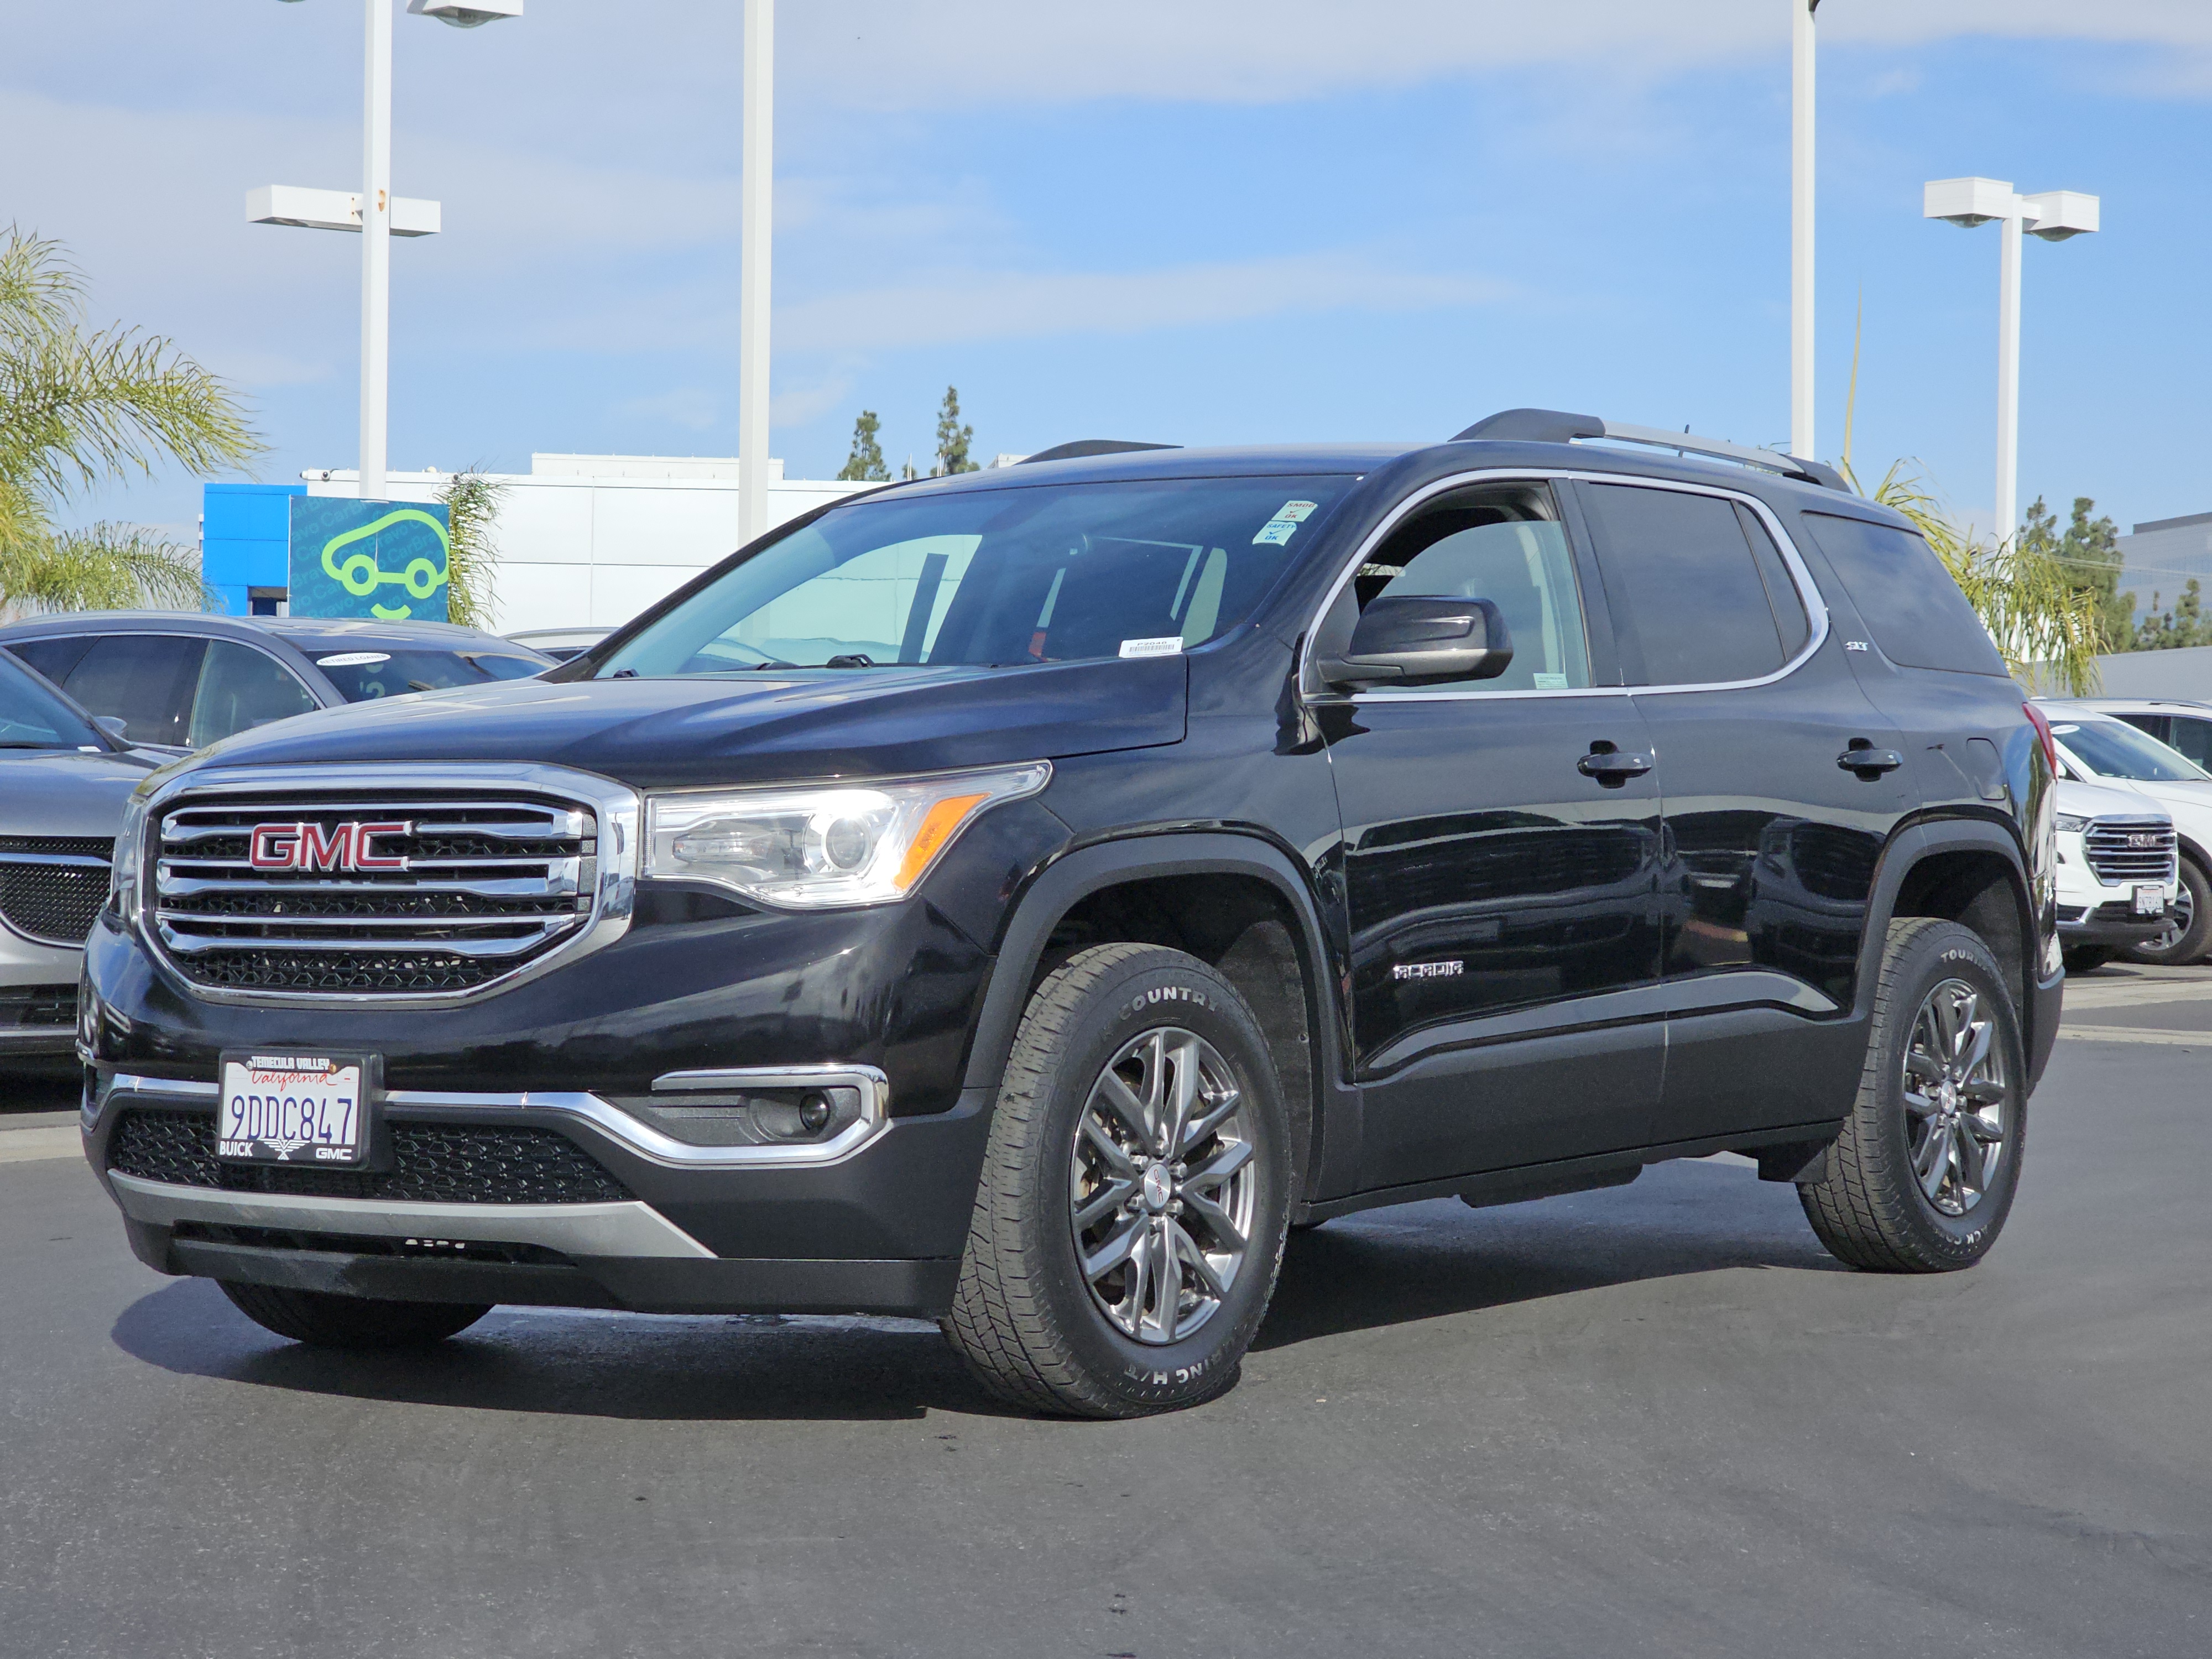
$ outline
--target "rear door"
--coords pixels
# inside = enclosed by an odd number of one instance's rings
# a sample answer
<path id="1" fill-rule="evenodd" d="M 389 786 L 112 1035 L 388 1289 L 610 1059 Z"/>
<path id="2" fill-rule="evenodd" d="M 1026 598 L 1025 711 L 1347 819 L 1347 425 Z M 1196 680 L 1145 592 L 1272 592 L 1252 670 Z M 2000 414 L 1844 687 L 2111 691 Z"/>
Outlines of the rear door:
<path id="1" fill-rule="evenodd" d="M 1323 626 L 1348 631 L 1358 609 L 1382 592 L 1491 599 L 1512 631 L 1515 658 L 1495 681 L 1363 691 L 1317 705 L 1344 823 L 1343 890 L 1349 922 L 1353 1039 L 1364 1102 L 1363 1186 L 1376 1188 L 1639 1146 L 1647 1139 L 1664 1055 L 1656 900 L 1659 799 L 1643 720 L 1613 672 L 1591 565 L 1577 553 L 1551 487 L 1536 483 L 1474 487 L 1436 501 L 1368 553 Z"/>
<path id="2" fill-rule="evenodd" d="M 1578 486 L 1604 571 L 1627 674 L 1656 750 L 1663 782 L 1665 835 L 1660 877 L 1669 1029 L 1667 1075 L 1654 1139 L 1668 1143 L 1820 1121 L 1840 1115 L 1856 1081 L 1860 1031 L 1848 1021 L 1875 868 L 1884 842 L 1906 805 L 1899 735 L 1859 689 L 1805 568 L 1754 499 L 1715 489 L 1624 482 Z"/>

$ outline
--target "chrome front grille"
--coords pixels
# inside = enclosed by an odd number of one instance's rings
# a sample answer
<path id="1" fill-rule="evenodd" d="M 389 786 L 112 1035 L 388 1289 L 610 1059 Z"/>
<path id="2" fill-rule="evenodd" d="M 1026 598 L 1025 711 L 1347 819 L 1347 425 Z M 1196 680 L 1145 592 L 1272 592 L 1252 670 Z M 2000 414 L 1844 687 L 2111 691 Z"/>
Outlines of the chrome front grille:
<path id="1" fill-rule="evenodd" d="M 2093 821 L 2083 836 L 2087 863 L 2101 882 L 2108 884 L 2129 882 L 2172 882 L 2176 872 L 2176 831 L 2169 821 L 2148 818 L 2100 818 Z"/>
<path id="2" fill-rule="evenodd" d="M 198 793 L 189 789 L 157 809 L 150 870 L 151 928 L 172 965 L 193 982 L 247 994 L 441 996 L 474 991 L 516 973 L 590 929 L 599 905 L 602 823 L 591 805 L 546 794 L 441 788 Z"/>

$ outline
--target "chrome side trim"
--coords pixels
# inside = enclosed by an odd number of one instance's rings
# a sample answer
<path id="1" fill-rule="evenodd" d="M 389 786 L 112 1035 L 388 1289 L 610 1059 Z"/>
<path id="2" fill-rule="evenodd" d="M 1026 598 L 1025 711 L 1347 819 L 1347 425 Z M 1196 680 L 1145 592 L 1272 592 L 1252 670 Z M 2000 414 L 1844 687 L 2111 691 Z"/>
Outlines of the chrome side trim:
<path id="1" fill-rule="evenodd" d="M 191 979 L 179 969 L 153 923 L 159 902 L 142 906 L 131 923 L 147 953 L 172 986 L 192 998 L 221 1004 L 283 1007 L 451 1007 L 506 991 L 623 938 L 631 920 L 639 861 L 641 800 L 636 791 L 601 775 L 548 764 L 495 763 L 383 763 L 336 764 L 299 763 L 291 765 L 189 767 L 167 781 L 143 803 L 142 842 L 118 852 L 132 858 L 144 886 L 159 895 L 148 866 L 150 841 L 157 850 L 164 816 L 181 797 L 293 793 L 318 796 L 335 792 L 447 789 L 489 793 L 518 789 L 548 794 L 589 807 L 598 820 L 598 878 L 592 910 L 581 926 L 520 968 L 463 991 L 429 994 L 278 991 L 210 986 Z M 359 941 L 349 948 L 373 949 L 375 941 Z"/>
<path id="2" fill-rule="evenodd" d="M 379 1237 L 416 1237 L 532 1244 L 574 1257 L 713 1258 L 714 1253 L 641 1201 L 561 1205 L 525 1205 L 416 1203 L 236 1193 L 177 1186 L 121 1174 L 108 1176 L 125 1215 L 143 1224 L 171 1226 L 184 1221 Z"/>
<path id="3" fill-rule="evenodd" d="M 830 1165 L 854 1156 L 889 1132 L 889 1085 L 885 1074 L 873 1066 L 840 1064 L 774 1068 L 739 1068 L 666 1073 L 653 1084 L 677 1104 L 685 1091 L 848 1086 L 860 1090 L 862 1103 L 860 1121 L 835 1140 L 817 1146 L 701 1146 L 682 1141 L 590 1091 L 473 1091 L 392 1090 L 379 1097 L 386 1105 L 459 1116 L 491 1116 L 522 1111 L 559 1115 L 591 1126 L 640 1158 L 671 1169 L 700 1170 Z M 90 1129 L 118 1105 L 169 1103 L 212 1110 L 220 1090 L 213 1082 L 169 1080 L 118 1073 L 111 1077 L 97 1094 L 86 1126 Z"/>
<path id="4" fill-rule="evenodd" d="M 1792 540 L 1774 513 L 1755 495 L 1722 486 L 1570 469 L 1487 468 L 1451 476 L 1425 487 L 1402 502 L 1363 541 L 1307 621 L 1297 668 L 1301 700 L 1329 699 L 1336 702 L 1407 702 L 1639 696 L 1753 688 L 1777 683 L 1792 674 L 1820 649 L 1831 631 L 1827 607 Z M 1810 630 L 1806 646 L 1773 673 L 1751 680 L 1705 684 L 1581 687 L 1544 690 L 1411 690 L 1374 687 L 1343 693 L 1332 691 L 1313 670 L 1314 644 L 1320 623 L 1372 552 L 1418 507 L 1440 495 L 1480 483 L 1516 482 L 1551 483 L 1561 481 L 1626 485 L 1717 496 L 1748 507 L 1772 537 L 1807 610 Z"/>

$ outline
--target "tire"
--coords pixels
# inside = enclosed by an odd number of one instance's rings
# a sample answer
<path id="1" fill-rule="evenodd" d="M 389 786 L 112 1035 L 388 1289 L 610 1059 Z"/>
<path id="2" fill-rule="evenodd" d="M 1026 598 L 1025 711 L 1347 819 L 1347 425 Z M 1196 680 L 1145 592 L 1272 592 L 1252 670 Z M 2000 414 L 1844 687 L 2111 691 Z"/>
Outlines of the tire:
<path id="1" fill-rule="evenodd" d="M 2175 925 L 2167 934 L 2134 945 L 2121 954 L 2126 961 L 2151 965 L 2176 966 L 2195 963 L 2212 951 L 2212 876 L 2191 859 L 2185 857 L 2179 862 L 2179 893 Z"/>
<path id="2" fill-rule="evenodd" d="M 376 1299 L 233 1281 L 219 1281 L 223 1292 L 240 1311 L 270 1332 L 310 1346 L 338 1349 L 372 1350 L 428 1346 L 459 1333 L 490 1311 L 490 1305 Z"/>
<path id="3" fill-rule="evenodd" d="M 1842 1133 L 1830 1150 L 1822 1179 L 1798 1186 L 1805 1212 L 1823 1244 L 1838 1259 L 1863 1270 L 1942 1273 L 1971 1267 L 1987 1252 L 2001 1231 L 2016 1193 L 2025 1137 L 2027 1068 L 2019 1022 L 2004 974 L 1984 940 L 1964 927 L 1938 919 L 1912 918 L 1893 921 L 1886 939 L 1860 1088 Z M 1951 1055 L 1985 1054 L 1979 1066 L 1961 1065 Z M 1949 1044 L 1949 1032 L 1964 1030 L 1962 1047 Z M 1917 1086 L 1907 1094 L 1908 1060 Z M 1916 1147 L 1936 1155 L 1916 1162 Z"/>
<path id="4" fill-rule="evenodd" d="M 1025 1010 L 997 1097 L 977 1198 L 945 1334 L 983 1387 L 1004 1401 L 1039 1413 L 1127 1419 L 1195 1405 L 1228 1390 L 1266 1310 L 1282 1255 L 1291 1178 L 1286 1115 L 1262 1030 L 1234 987 L 1196 957 L 1159 946 L 1115 943 L 1081 951 L 1041 983 Z M 1206 1091 L 1176 1159 L 1147 1105 L 1188 1076 Z M 1160 1243 L 1176 1278 L 1149 1267 Z M 1086 1275 L 1079 1249 L 1094 1263 L 1120 1261 Z M 1123 1084 L 1124 1107 L 1109 1083 L 1109 1071 Z"/>
<path id="5" fill-rule="evenodd" d="M 2080 945 L 2064 947 L 2062 951 L 2063 965 L 2069 974 L 2084 974 L 2106 965 L 2118 953 L 2113 947 Z"/>

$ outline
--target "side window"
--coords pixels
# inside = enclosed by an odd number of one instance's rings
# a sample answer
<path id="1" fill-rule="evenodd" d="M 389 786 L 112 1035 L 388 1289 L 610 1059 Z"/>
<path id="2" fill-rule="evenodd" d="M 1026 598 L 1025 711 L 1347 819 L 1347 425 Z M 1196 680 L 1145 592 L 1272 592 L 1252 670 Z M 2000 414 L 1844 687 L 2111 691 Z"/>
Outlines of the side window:
<path id="1" fill-rule="evenodd" d="M 1802 520 L 1832 565 L 1883 653 L 1893 661 L 1911 666 L 2004 676 L 2008 672 L 1985 627 L 1934 551 L 1920 536 L 1891 526 L 1836 514 L 1807 512 Z"/>
<path id="2" fill-rule="evenodd" d="M 130 741 L 188 747 L 192 701 L 207 642 L 188 636 L 137 634 L 99 636 L 66 678 L 63 690 L 94 715 L 121 717 Z"/>
<path id="3" fill-rule="evenodd" d="M 2170 735 L 2162 734 L 2168 744 L 2201 767 L 2212 771 L 2212 720 L 2184 715 L 2170 717 Z"/>
<path id="4" fill-rule="evenodd" d="M 1582 604 L 1571 554 L 1560 524 L 1549 515 L 1549 496 L 1526 489 L 1504 495 L 1459 501 L 1423 514 L 1375 551 L 1353 583 L 1361 610 L 1379 596 L 1480 598 L 1497 605 L 1511 635 L 1514 657 L 1503 675 L 1472 684 L 1443 689 L 1478 691 L 1581 689 L 1592 684 Z"/>
<path id="5" fill-rule="evenodd" d="M 316 709 L 318 704 L 285 666 L 258 649 L 220 640 L 209 643 L 191 708 L 188 741 L 193 748 L 204 747 L 253 726 Z"/>
<path id="6" fill-rule="evenodd" d="M 64 685 L 70 672 L 82 659 L 96 636 L 78 635 L 11 642 L 7 648 L 57 686 Z"/>
<path id="7" fill-rule="evenodd" d="M 1750 544 L 1767 594 L 1781 639 L 1785 660 L 1795 657 L 1810 638 L 1810 622 L 1802 599 L 1779 551 L 1763 523 L 1750 508 L 1740 501 L 1735 504 L 1738 520 Z"/>
<path id="8" fill-rule="evenodd" d="M 1642 649 L 1644 684 L 1657 685 L 1711 684 L 1754 679 L 1777 672 L 1786 659 L 1783 633 L 1752 544 L 1729 500 L 1662 488 L 1585 483 L 1582 495 L 1607 567 L 1607 584 Z"/>

